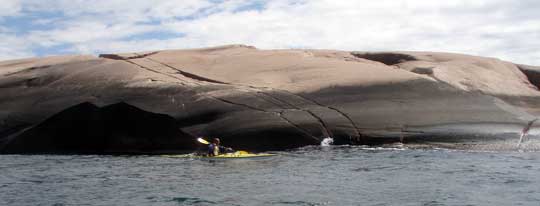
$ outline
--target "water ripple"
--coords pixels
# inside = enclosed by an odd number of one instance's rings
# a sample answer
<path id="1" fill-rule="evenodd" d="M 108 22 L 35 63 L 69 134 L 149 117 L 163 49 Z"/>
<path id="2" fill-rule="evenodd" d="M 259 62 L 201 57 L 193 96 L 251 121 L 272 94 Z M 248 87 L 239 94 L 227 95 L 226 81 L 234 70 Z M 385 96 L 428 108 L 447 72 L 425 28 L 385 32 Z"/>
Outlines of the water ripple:
<path id="1" fill-rule="evenodd" d="M 210 160 L 191 158 L 164 158 L 157 156 L 127 156 L 11 155 L 0 156 L 0 205 L 287 205 L 537 205 L 540 195 L 540 153 L 528 152 L 486 152 L 439 149 L 415 149 L 399 147 L 334 146 L 330 147 L 307 147 L 285 152 L 277 152 L 278 156 L 262 159 L 226 160 Z"/>

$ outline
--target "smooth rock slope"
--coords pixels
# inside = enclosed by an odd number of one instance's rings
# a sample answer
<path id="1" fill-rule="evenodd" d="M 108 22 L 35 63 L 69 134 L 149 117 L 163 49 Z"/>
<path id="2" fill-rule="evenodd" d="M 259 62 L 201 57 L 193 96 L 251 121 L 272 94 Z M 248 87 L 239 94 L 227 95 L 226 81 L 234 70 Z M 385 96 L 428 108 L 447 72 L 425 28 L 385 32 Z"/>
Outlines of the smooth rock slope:
<path id="1" fill-rule="evenodd" d="M 261 50 L 241 44 L 201 49 L 174 50 L 92 56 L 63 56 L 17 60 L 0 62 L 0 151 L 5 153 L 164 153 L 189 151 L 199 147 L 192 142 L 195 136 L 220 137 L 226 145 L 240 149 L 261 150 L 281 150 L 319 143 L 325 137 L 333 137 L 336 144 L 424 143 L 466 148 L 511 149 L 518 147 L 534 147 L 534 141 L 539 132 L 536 121 L 540 113 L 539 67 L 520 65 L 495 59 L 458 54 L 426 52 L 390 52 L 376 53 L 321 50 Z M 524 130 L 526 139 L 521 135 Z"/>

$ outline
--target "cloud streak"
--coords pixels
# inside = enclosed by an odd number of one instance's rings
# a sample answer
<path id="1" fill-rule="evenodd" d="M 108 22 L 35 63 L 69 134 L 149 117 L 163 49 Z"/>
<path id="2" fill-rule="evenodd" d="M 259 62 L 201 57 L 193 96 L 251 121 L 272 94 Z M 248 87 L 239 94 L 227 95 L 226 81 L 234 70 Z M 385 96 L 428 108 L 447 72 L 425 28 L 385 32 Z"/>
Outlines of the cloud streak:
<path id="1" fill-rule="evenodd" d="M 129 1 L 125 0 L 109 1 L 7 1 L 0 9 L 0 37 L 4 37 L 0 45 L 0 59 L 68 53 L 100 53 L 202 47 L 236 43 L 248 44 L 261 48 L 316 48 L 350 50 L 402 50 L 455 52 L 494 57 L 519 63 L 540 65 L 540 13 L 540 2 L 533 0 L 514 1 L 506 0 L 433 1 L 425 0 L 334 1 L 324 0 L 303 1 L 289 0 L 259 1 L 238 0 L 226 1 L 198 1 L 194 0 L 172 1 Z"/>

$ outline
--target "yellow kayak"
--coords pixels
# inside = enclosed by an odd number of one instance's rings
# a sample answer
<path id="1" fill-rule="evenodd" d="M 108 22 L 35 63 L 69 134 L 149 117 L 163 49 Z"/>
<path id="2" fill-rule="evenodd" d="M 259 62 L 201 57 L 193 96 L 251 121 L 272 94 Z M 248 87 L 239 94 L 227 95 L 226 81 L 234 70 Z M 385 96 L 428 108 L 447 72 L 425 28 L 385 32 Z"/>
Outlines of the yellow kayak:
<path id="1" fill-rule="evenodd" d="M 222 154 L 215 156 L 201 156 L 192 154 L 176 155 L 161 155 L 162 157 L 179 158 L 246 158 L 265 157 L 274 156 L 277 154 L 263 153 L 251 153 L 244 151 L 237 151 L 233 153 L 228 153 Z"/>

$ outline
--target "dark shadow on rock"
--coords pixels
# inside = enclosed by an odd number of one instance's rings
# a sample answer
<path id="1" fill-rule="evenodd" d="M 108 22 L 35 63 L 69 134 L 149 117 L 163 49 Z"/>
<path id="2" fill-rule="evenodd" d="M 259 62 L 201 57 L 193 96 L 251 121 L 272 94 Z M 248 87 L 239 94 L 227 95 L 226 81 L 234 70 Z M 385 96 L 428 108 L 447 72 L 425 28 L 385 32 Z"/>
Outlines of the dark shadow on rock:
<path id="1" fill-rule="evenodd" d="M 214 136 L 220 137 L 224 145 L 239 150 L 246 150 L 254 152 L 269 151 L 274 151 L 292 149 L 309 145 L 316 145 L 320 144 L 320 140 L 312 138 L 297 130 L 290 127 L 283 127 L 281 128 L 262 128 L 259 130 L 244 130 L 239 133 L 228 135 L 222 133 Z"/>
<path id="2" fill-rule="evenodd" d="M 178 126 L 183 127 L 188 127 L 193 125 L 202 124 L 203 124 L 214 121 L 224 114 L 224 111 L 212 110 L 208 110 L 210 111 L 205 111 L 192 116 L 181 118 L 183 119 L 178 119 Z"/>
<path id="3" fill-rule="evenodd" d="M 258 151 L 279 150 L 285 150 L 310 145 L 319 144 L 323 136 L 313 136 L 321 132 L 319 127 L 313 125 L 313 121 L 304 122 L 300 119 L 297 121 L 302 124 L 301 127 L 284 120 L 277 113 L 249 110 L 244 111 L 238 111 L 225 114 L 220 118 L 208 123 L 201 132 L 196 134 L 210 138 L 217 137 L 221 139 L 224 146 L 231 147 L 238 150 Z"/>
<path id="4" fill-rule="evenodd" d="M 411 72 L 419 74 L 422 74 L 430 76 L 433 75 L 433 67 L 417 67 L 412 70 L 411 71 Z"/>
<path id="5" fill-rule="evenodd" d="M 129 101 L 133 104 L 140 106 L 143 110 L 126 103 L 117 103 L 100 108 L 90 103 L 82 103 L 64 110 L 29 129 L 17 129 L 9 131 L 8 138 L 0 139 L 0 144 L 6 144 L 1 153 L 35 153 L 108 154 L 145 154 L 190 152 L 199 147 L 191 134 L 204 136 L 208 138 L 219 137 L 225 146 L 251 151 L 284 150 L 310 145 L 318 145 L 325 136 L 323 127 L 329 131 L 336 144 L 361 144 L 374 145 L 397 142 L 409 143 L 426 142 L 470 143 L 479 142 L 492 142 L 519 139 L 519 133 L 527 123 L 519 113 L 509 112 L 514 107 L 537 108 L 538 98 L 531 98 L 527 105 L 522 105 L 523 98 L 517 99 L 503 110 L 499 105 L 497 98 L 479 93 L 462 91 L 448 85 L 426 80 L 414 80 L 380 85 L 330 87 L 308 93 L 289 94 L 278 96 L 282 101 L 295 102 L 295 108 L 264 107 L 258 110 L 217 101 L 198 102 L 188 110 L 179 110 L 177 106 L 151 102 L 139 101 Z M 233 102 L 243 105 L 257 101 L 259 96 L 247 95 L 235 98 Z M 156 113 L 145 111 L 157 107 L 162 112 Z M 515 98 L 509 97 L 503 101 L 508 103 Z M 189 102 L 185 95 L 179 98 Z M 360 133 L 359 138 L 355 138 L 356 133 Z"/>
<path id="6" fill-rule="evenodd" d="M 354 122 L 362 136 L 360 141 L 353 141 L 348 144 L 357 144 L 374 145 L 397 142 L 416 142 L 445 141 L 451 143 L 471 143 L 480 140 L 486 143 L 510 139 L 517 139 L 521 130 L 527 123 L 526 119 L 530 116 L 526 113 L 511 112 L 512 109 L 516 110 L 520 108 L 512 108 L 513 104 L 509 105 L 506 109 L 501 108 L 496 97 L 474 92 L 466 92 L 452 87 L 448 85 L 426 80 L 415 80 L 399 83 L 365 86 L 345 86 L 326 88 L 308 93 L 298 93 L 303 97 L 338 110 Z M 334 125 L 331 120 L 329 124 L 330 129 L 343 131 L 346 125 Z M 340 143 L 346 142 L 348 137 L 343 135 L 335 135 L 334 137 Z"/>
<path id="7" fill-rule="evenodd" d="M 530 82 L 535 86 L 538 88 L 540 87 L 540 67 L 537 67 L 525 65 L 516 65 L 527 77 L 529 81 Z"/>
<path id="8" fill-rule="evenodd" d="M 3 148 L 1 153 L 30 153 L 37 154 L 46 153 L 105 154 L 124 154 L 131 153 L 138 154 L 151 153 L 180 152 L 193 149 L 197 146 L 192 136 L 178 129 L 175 119 L 167 115 L 148 112 L 125 103 L 118 103 L 100 108 L 90 103 L 82 103 L 71 107 L 49 118 L 36 126 L 9 140 Z"/>
<path id="9" fill-rule="evenodd" d="M 417 59 L 410 55 L 397 53 L 384 52 L 376 53 L 369 53 L 351 52 L 351 56 L 352 55 L 358 58 L 368 59 L 368 60 L 380 62 L 387 65 L 393 65 L 401 63 L 408 61 L 412 61 L 417 60 Z"/>

